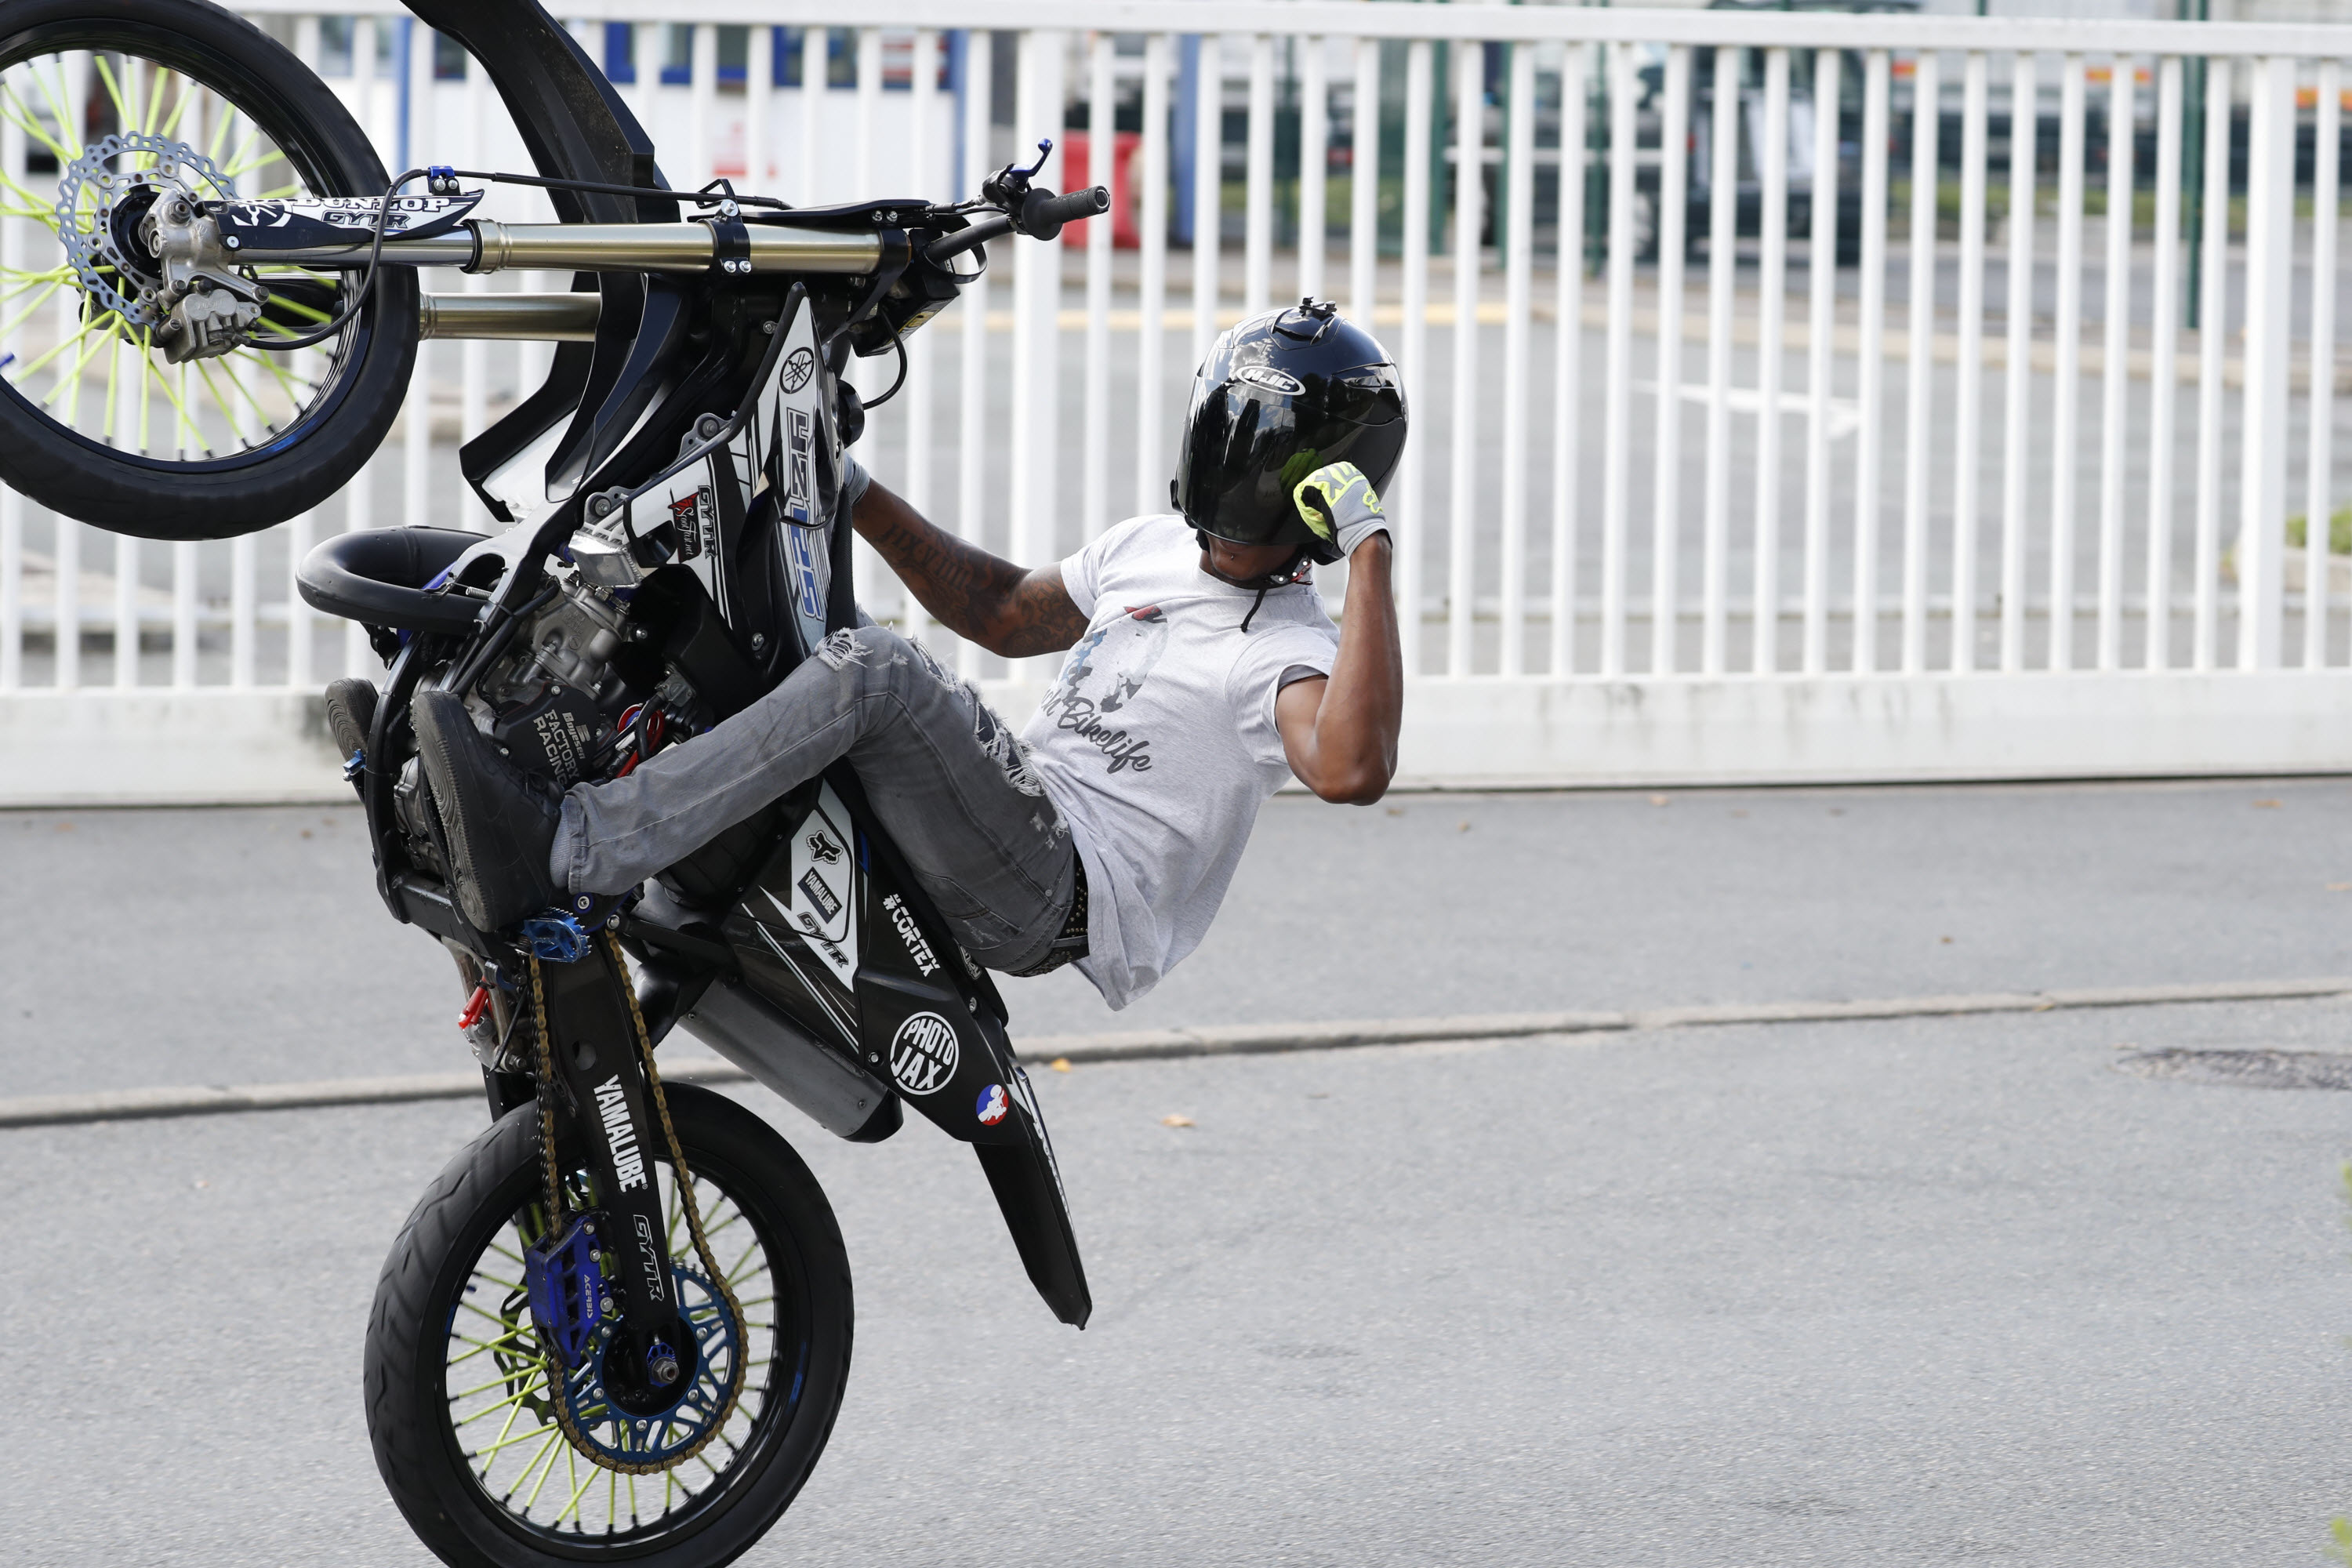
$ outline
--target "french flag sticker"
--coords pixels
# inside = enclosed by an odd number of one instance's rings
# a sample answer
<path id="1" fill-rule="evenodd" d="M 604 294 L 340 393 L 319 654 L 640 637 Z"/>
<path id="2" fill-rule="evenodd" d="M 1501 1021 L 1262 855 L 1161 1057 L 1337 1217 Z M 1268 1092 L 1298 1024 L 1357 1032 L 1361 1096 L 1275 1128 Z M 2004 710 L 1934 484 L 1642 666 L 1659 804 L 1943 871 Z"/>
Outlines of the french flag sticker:
<path id="1" fill-rule="evenodd" d="M 1000 1084 L 990 1084 L 980 1093 L 976 1107 L 977 1119 L 982 1125 L 994 1126 L 1003 1121 L 1009 1113 L 1009 1102 L 1004 1088 Z"/>

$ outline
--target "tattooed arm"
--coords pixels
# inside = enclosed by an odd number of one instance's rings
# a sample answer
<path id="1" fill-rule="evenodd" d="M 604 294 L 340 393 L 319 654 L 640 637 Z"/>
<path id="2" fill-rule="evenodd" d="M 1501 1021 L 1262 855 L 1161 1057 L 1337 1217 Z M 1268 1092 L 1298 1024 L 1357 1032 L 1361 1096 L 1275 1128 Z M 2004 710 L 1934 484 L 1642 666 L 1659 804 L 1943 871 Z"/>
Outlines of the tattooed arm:
<path id="1" fill-rule="evenodd" d="M 1087 624 L 1065 588 L 1058 563 L 1029 570 L 992 554 L 938 528 L 878 482 L 872 482 L 856 503 L 851 521 L 933 616 L 960 636 L 1001 657 L 1018 658 L 1067 649 L 1084 634 Z"/>

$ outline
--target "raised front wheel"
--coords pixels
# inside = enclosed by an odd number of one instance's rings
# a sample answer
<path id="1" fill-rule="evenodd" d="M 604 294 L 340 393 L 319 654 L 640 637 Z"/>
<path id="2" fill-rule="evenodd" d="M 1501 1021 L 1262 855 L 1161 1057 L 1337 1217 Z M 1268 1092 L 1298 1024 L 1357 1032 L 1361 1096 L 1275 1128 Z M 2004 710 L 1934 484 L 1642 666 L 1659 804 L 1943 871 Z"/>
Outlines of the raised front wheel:
<path id="1" fill-rule="evenodd" d="M 287 50 L 244 19 L 205 0 L 10 0 L 0 7 L 0 482 L 60 512 L 118 532 L 183 541 L 252 532 L 319 505 L 347 483 L 384 437 L 404 397 L 416 348 L 417 286 L 413 268 L 392 268 L 362 303 L 354 275 L 245 263 L 226 253 L 184 266 L 163 260 L 206 205 L 239 199 L 382 195 L 388 176 L 362 132 L 331 89 Z M 278 349 L 331 323 L 352 304 L 357 312 L 314 348 Z"/>

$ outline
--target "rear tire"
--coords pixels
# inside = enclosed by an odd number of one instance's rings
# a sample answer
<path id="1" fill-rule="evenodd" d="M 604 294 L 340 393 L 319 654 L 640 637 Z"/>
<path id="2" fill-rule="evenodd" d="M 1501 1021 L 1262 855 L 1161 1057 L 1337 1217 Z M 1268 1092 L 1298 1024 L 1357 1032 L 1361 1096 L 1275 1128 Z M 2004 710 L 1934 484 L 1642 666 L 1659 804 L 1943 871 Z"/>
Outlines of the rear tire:
<path id="1" fill-rule="evenodd" d="M 491 1495 L 499 1483 L 524 1490 L 539 1414 L 525 1415 L 503 1482 L 486 1485 L 473 1462 L 497 1445 L 467 1447 L 457 1433 L 450 1342 L 467 1330 L 511 1342 L 509 1354 L 465 1367 L 467 1382 L 479 1383 L 536 1346 L 524 1311 L 518 1329 L 500 1334 L 476 1285 L 485 1257 L 510 1273 L 499 1245 L 510 1221 L 542 1195 L 535 1106 L 520 1107 L 476 1138 L 436 1179 L 394 1244 L 381 1277 L 367 1335 L 365 1387 L 369 1426 L 380 1471 L 396 1504 L 424 1543 L 453 1568 L 539 1568 L 541 1564 L 621 1562 L 663 1568 L 703 1568 L 729 1563 L 761 1539 L 793 1500 L 823 1451 L 845 1392 L 852 1337 L 852 1294 L 845 1254 L 831 1209 L 814 1177 L 783 1139 L 752 1112 L 709 1090 L 677 1084 L 666 1088 L 676 1131 L 702 1194 L 718 1188 L 742 1216 L 711 1244 L 723 1268 L 756 1235 L 773 1282 L 769 1302 L 743 1301 L 744 1316 L 773 1327 L 766 1362 L 747 1373 L 739 1415 L 727 1429 L 733 1446 L 705 1450 L 721 1473 L 707 1479 L 697 1462 L 674 1473 L 706 1481 L 703 1493 L 641 1529 L 632 1489 L 630 1526 L 595 1531 L 593 1510 L 604 1508 L 609 1472 L 598 1472 L 564 1440 L 544 1465 L 559 1497 L 577 1474 L 588 1477 L 588 1508 L 570 1521 Z M 637 1478 L 648 1511 L 664 1478 Z M 682 1227 L 677 1247 L 682 1267 L 698 1268 Z M 706 1226 L 722 1223 L 707 1205 Z"/>
<path id="2" fill-rule="evenodd" d="M 173 542 L 227 537 L 258 531 L 317 506 L 343 487 L 378 447 L 402 406 L 417 348 L 418 284 L 414 268 L 383 268 L 374 297 L 340 337 L 311 352 L 331 359 L 329 376 L 283 426 L 236 452 L 184 458 L 145 455 L 52 416 L 42 399 L 0 377 L 0 481 L 51 509 L 115 532 Z M 0 10 L 0 67 L 79 51 L 152 63 L 219 93 L 278 148 L 301 187 L 315 195 L 379 195 L 389 178 L 364 133 L 331 90 L 291 53 L 239 16 L 206 0 L 10 0 Z M 134 113 L 149 111 L 132 94 Z"/>

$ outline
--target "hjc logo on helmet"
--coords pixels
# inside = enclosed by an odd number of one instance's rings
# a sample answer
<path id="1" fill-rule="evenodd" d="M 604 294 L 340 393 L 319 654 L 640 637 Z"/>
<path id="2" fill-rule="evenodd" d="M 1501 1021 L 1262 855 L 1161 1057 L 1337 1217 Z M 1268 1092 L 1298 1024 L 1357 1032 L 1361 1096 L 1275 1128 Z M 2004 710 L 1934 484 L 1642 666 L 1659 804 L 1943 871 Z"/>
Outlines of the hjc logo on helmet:
<path id="1" fill-rule="evenodd" d="M 1234 379 L 1263 389 L 1285 395 L 1295 396 L 1305 392 L 1304 384 L 1295 377 L 1284 372 L 1264 364 L 1250 364 L 1237 367 L 1234 374 Z"/>

